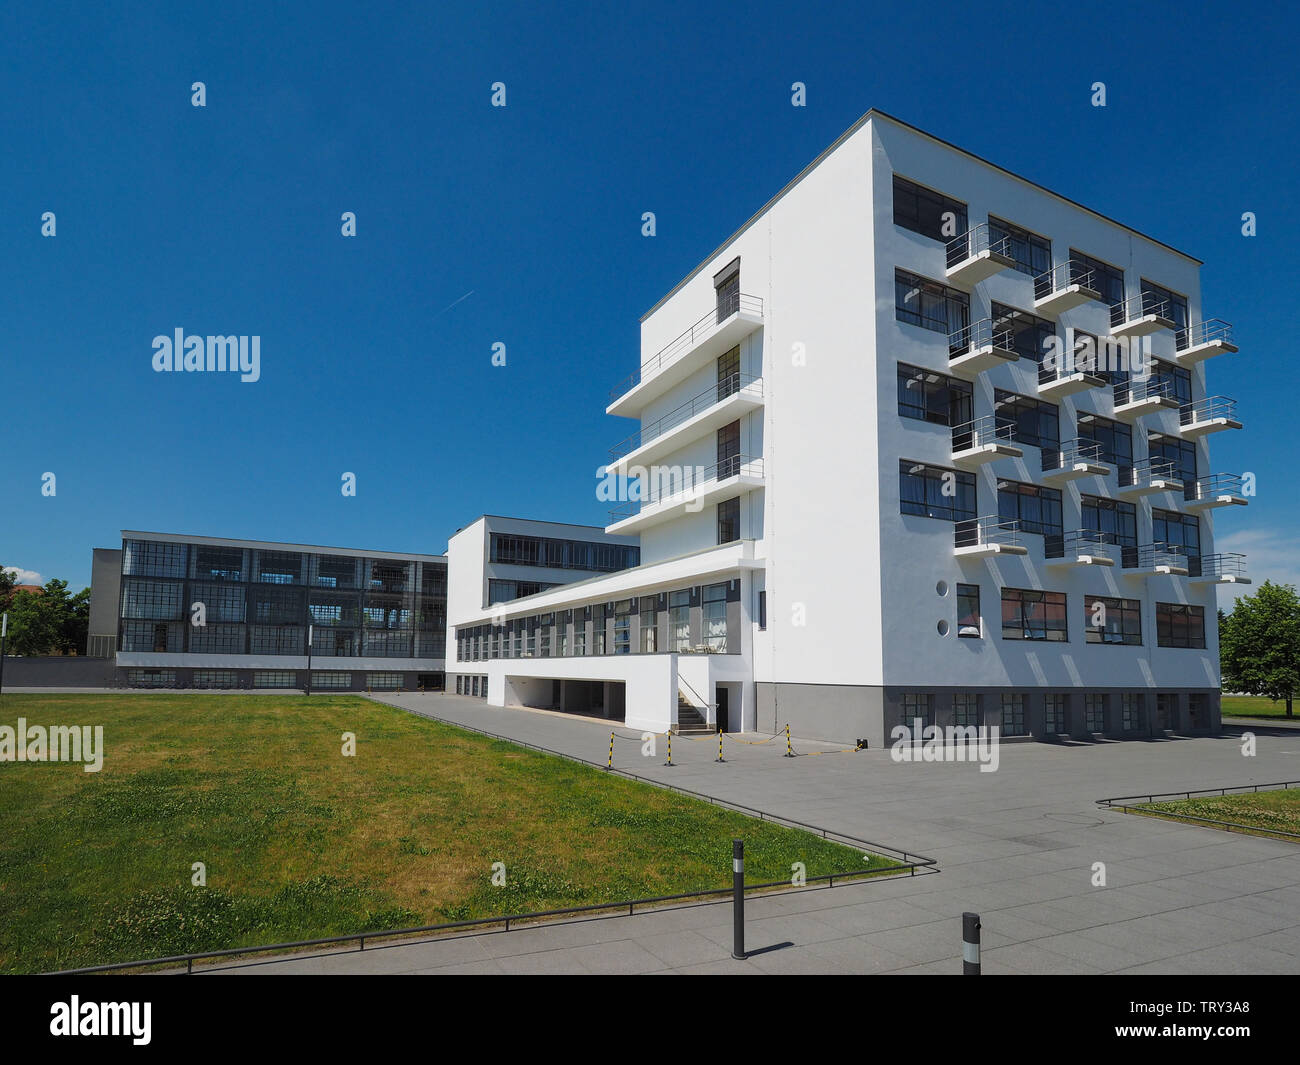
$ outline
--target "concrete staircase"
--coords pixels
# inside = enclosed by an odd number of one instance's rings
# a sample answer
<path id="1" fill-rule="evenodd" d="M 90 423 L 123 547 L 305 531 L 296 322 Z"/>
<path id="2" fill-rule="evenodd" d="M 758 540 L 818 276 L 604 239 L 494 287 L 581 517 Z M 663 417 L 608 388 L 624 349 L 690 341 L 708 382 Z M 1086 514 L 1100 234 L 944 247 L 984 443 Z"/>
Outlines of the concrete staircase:
<path id="1" fill-rule="evenodd" d="M 688 733 L 707 733 L 711 731 L 706 718 L 706 711 L 690 702 L 679 689 L 678 701 L 677 722 L 676 730 L 679 734 Z"/>

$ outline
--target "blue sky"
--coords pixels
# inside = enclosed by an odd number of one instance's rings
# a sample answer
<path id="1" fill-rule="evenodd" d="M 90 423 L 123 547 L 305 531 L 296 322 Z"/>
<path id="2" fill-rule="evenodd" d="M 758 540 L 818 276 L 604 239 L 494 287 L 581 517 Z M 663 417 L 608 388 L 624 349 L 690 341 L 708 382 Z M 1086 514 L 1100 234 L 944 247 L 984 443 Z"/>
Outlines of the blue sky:
<path id="1" fill-rule="evenodd" d="M 1292 415 L 1289 331 L 1296 291 L 1297 24 L 1294 8 L 1261 15 L 1236 4 L 1197 16 L 1185 5 L 895 5 L 681 4 L 305 5 L 49 5 L 0 13 L 0 306 L 0 426 L 0 564 L 87 585 L 92 546 L 115 546 L 123 528 L 441 553 L 450 534 L 483 512 L 602 524 L 607 506 L 595 498 L 595 469 L 632 424 L 603 414 L 607 391 L 638 364 L 638 317 L 862 113 L 875 106 L 1205 260 L 1201 283 L 1208 313 L 1234 322 L 1241 353 L 1210 364 L 1211 390 L 1237 398 L 1246 429 L 1214 440 L 1215 470 L 1253 470 L 1260 481 L 1253 505 L 1219 520 L 1219 548 L 1250 550 L 1255 578 L 1297 580 L 1292 531 L 1300 510 L 1283 435 Z M 151 371 L 152 338 L 176 330 L 261 336 L 261 381 Z M 341 212 L 357 213 L 357 238 L 340 236 Z M 1108 107 L 1089 105 L 1092 82 L 1107 83 Z M 657 213 L 658 236 L 640 236 L 641 212 Z M 1258 237 L 1240 235 L 1242 212 L 1258 214 Z M 790 106 L 792 82 L 807 83 L 807 107 Z M 358 475 L 356 499 L 339 493 L 344 470 Z M 42 212 L 56 212 L 57 237 L 40 236 Z M 207 107 L 190 106 L 192 82 L 206 83 Z M 507 107 L 489 106 L 494 81 L 506 83 Z M 507 344 L 507 367 L 490 365 L 495 341 Z M 42 473 L 57 474 L 57 496 L 41 495 Z"/>

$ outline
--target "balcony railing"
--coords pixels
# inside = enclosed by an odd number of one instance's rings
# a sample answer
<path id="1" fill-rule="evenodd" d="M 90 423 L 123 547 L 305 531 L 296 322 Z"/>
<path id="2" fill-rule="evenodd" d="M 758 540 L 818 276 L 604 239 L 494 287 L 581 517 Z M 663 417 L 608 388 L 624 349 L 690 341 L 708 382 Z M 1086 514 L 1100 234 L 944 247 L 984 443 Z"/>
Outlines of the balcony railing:
<path id="1" fill-rule="evenodd" d="M 1013 350 L 1014 337 L 1012 332 L 989 318 L 979 320 L 949 335 L 950 358 L 955 358 L 988 348 L 998 348 L 1006 350 Z"/>
<path id="2" fill-rule="evenodd" d="M 1232 326 L 1224 320 L 1218 318 L 1203 321 L 1176 332 L 1176 348 L 1180 351 L 1205 344 L 1216 343 L 1232 345 Z"/>
<path id="3" fill-rule="evenodd" d="M 1104 464 L 1101 445 L 1093 440 L 1081 438 L 1074 438 L 1061 442 L 1059 449 L 1044 448 L 1041 452 L 1041 467 L 1044 472 L 1071 467 L 1079 463 Z"/>
<path id="4" fill-rule="evenodd" d="M 959 548 L 994 545 L 1006 548 L 1022 548 L 1019 519 L 1008 520 L 999 515 L 987 515 L 973 519 L 968 519 L 956 522 L 954 529 L 954 547 Z"/>
<path id="5" fill-rule="evenodd" d="M 1051 534 L 1044 537 L 1044 557 L 1048 559 L 1088 555 L 1109 558 L 1117 554 L 1111 548 L 1118 545 L 1118 538 L 1115 534 L 1102 532 L 1095 530 L 1077 530 L 1061 534 Z"/>
<path id="6" fill-rule="evenodd" d="M 1084 289 L 1097 292 L 1097 285 L 1095 271 L 1078 260 L 1070 259 L 1038 275 L 1033 279 L 1035 299 L 1043 299 L 1056 293 L 1076 285 Z"/>
<path id="7" fill-rule="evenodd" d="M 1221 418 L 1235 421 L 1236 401 L 1222 396 L 1212 396 L 1180 407 L 1180 424 L 1184 426 L 1201 422 L 1206 422 Z"/>
<path id="8" fill-rule="evenodd" d="M 996 415 L 985 415 L 953 427 L 952 432 L 952 449 L 954 453 L 965 451 L 991 444 L 1009 444 L 1015 441 L 1015 423 L 1000 422 Z"/>
<path id="9" fill-rule="evenodd" d="M 1126 553 L 1124 567 L 1148 570 L 1165 567 L 1187 571 L 1191 576 L 1199 575 L 1201 559 L 1198 553 L 1194 552 L 1186 546 L 1161 542 L 1139 546 L 1133 554 Z"/>
<path id="10" fill-rule="evenodd" d="M 1137 488 L 1148 487 L 1156 482 L 1165 481 L 1180 482 L 1176 466 L 1173 461 L 1150 458 L 1137 461 L 1132 466 L 1120 468 L 1118 479 L 1118 484 L 1121 489 L 1126 487 Z"/>
<path id="11" fill-rule="evenodd" d="M 1174 382 L 1166 377 L 1151 375 L 1145 378 L 1132 378 L 1115 382 L 1113 389 L 1114 402 L 1116 406 L 1152 399 L 1167 399 L 1176 398 L 1173 394 Z"/>
<path id="12" fill-rule="evenodd" d="M 1112 329 L 1152 315 L 1167 320 L 1171 318 L 1171 311 L 1168 299 L 1148 291 L 1145 291 L 1111 306 L 1110 322 Z"/>
<path id="13" fill-rule="evenodd" d="M 688 498 L 700 492 L 709 485 L 736 476 L 763 477 L 763 459 L 759 457 L 737 455 L 720 461 L 710 467 L 663 467 L 651 466 L 645 480 L 648 485 L 641 499 L 629 501 L 609 511 L 610 524 L 635 516 L 644 508 L 675 499 Z"/>
<path id="14" fill-rule="evenodd" d="M 1225 496 L 1239 498 L 1243 496 L 1244 487 L 1242 475 L 1236 474 L 1221 473 L 1202 477 L 1185 486 L 1185 499 L 1191 502 L 1216 499 Z"/>
<path id="15" fill-rule="evenodd" d="M 762 318 L 764 305 L 762 298 L 738 293 L 732 293 L 720 298 L 718 304 L 680 335 L 668 344 L 620 384 L 610 391 L 611 403 L 638 385 L 645 378 L 658 372 L 682 356 L 715 332 L 724 323 L 737 313 L 743 313 Z"/>
<path id="16" fill-rule="evenodd" d="M 1200 557 L 1199 573 L 1191 573 L 1192 576 L 1240 581 L 1245 581 L 1247 577 L 1246 568 L 1246 555 L 1242 553 L 1218 553 Z"/>
<path id="17" fill-rule="evenodd" d="M 730 397 L 743 391 L 757 398 L 762 398 L 761 378 L 737 373 L 718 381 L 716 385 L 702 392 L 610 448 L 610 461 L 614 462 L 625 455 L 645 445 Z"/>
<path id="18" fill-rule="evenodd" d="M 1008 235 L 993 236 L 987 223 L 980 223 L 963 234 L 955 238 L 946 245 L 947 267 L 953 268 L 968 259 L 985 252 L 990 252 L 1010 259 L 1014 259 Z"/>

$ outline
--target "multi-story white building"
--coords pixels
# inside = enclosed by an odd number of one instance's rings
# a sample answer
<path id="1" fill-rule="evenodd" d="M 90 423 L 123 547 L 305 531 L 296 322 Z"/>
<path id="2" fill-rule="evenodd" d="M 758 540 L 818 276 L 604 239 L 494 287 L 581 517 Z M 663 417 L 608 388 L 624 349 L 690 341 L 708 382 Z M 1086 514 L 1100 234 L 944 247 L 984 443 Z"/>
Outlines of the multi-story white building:
<path id="1" fill-rule="evenodd" d="M 606 413 L 639 420 L 639 429 L 611 450 L 610 473 L 633 477 L 643 497 L 614 509 L 606 533 L 640 539 L 640 565 L 495 605 L 486 602 L 481 564 L 450 545 L 449 672 L 481 678 L 489 704 L 567 706 L 568 686 L 601 684 L 601 711 L 634 727 L 660 730 L 699 716 L 724 729 L 756 729 L 880 744 L 898 722 L 1000 725 L 1005 736 L 1144 735 L 1218 729 L 1217 583 L 1245 580 L 1241 558 L 1214 553 L 1214 512 L 1244 503 L 1240 479 L 1211 465 L 1208 437 L 1240 427 L 1232 404 L 1207 383 L 1235 354 L 1229 327 L 1202 308 L 1198 260 L 880 112 L 870 111 L 642 318 L 641 368 L 614 389 Z"/>

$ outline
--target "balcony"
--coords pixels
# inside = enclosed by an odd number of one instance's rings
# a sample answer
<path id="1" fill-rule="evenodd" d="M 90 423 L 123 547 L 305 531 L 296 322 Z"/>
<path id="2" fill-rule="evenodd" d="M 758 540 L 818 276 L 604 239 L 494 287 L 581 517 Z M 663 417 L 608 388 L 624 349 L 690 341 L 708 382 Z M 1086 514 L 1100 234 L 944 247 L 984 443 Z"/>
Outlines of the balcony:
<path id="1" fill-rule="evenodd" d="M 733 456 L 710 467 L 651 467 L 641 482 L 642 499 L 628 502 L 610 511 L 606 533 L 613 535 L 633 534 L 691 513 L 697 513 L 721 500 L 747 494 L 765 486 L 762 457 Z"/>
<path id="2" fill-rule="evenodd" d="M 684 443 L 706 435 L 763 405 L 763 382 L 761 377 L 733 374 L 654 421 L 643 425 L 641 429 L 610 449 L 609 472 L 623 477 L 633 465 L 645 465 L 681 447 Z"/>
<path id="3" fill-rule="evenodd" d="M 1034 308 L 1036 312 L 1056 315 L 1090 301 L 1100 302 L 1102 298 L 1092 269 L 1077 260 L 1070 259 L 1034 278 Z"/>
<path id="4" fill-rule="evenodd" d="M 1221 553 L 1199 557 L 1199 568 L 1193 571 L 1190 583 L 1197 584 L 1252 584 L 1245 571 L 1245 555 L 1241 553 Z"/>
<path id="5" fill-rule="evenodd" d="M 993 367 L 1016 362 L 1020 357 L 1013 345 L 1013 335 L 1009 329 L 995 327 L 993 319 L 983 319 L 949 335 L 950 371 L 954 376 L 973 381 L 981 373 Z"/>
<path id="6" fill-rule="evenodd" d="M 1187 576 L 1196 559 L 1190 556 L 1186 548 L 1180 545 L 1159 543 L 1139 546 L 1134 557 L 1126 561 L 1125 576 L 1140 577 L 1167 576 Z"/>
<path id="7" fill-rule="evenodd" d="M 1009 238 L 992 236 L 987 223 L 982 223 L 947 244 L 947 279 L 966 285 L 973 285 L 1015 265 L 1015 261 L 1008 251 Z"/>
<path id="8" fill-rule="evenodd" d="M 1243 494 L 1242 476 L 1235 474 L 1216 474 L 1198 479 L 1186 487 L 1184 508 L 1190 511 L 1203 511 L 1221 507 L 1237 505 L 1247 505 L 1248 501 Z"/>
<path id="9" fill-rule="evenodd" d="M 1041 449 L 1042 479 L 1044 483 L 1055 486 L 1076 479 L 1093 476 L 1107 476 L 1112 468 L 1103 462 L 1101 445 L 1088 439 L 1074 438 L 1061 443 L 1059 449 Z"/>
<path id="10" fill-rule="evenodd" d="M 1221 319 L 1210 319 L 1176 333 L 1176 361 L 1179 365 L 1190 366 L 1217 355 L 1228 353 L 1237 353 L 1239 349 L 1232 343 L 1232 326 Z"/>
<path id="11" fill-rule="evenodd" d="M 1195 439 L 1212 433 L 1230 429 L 1242 429 L 1242 423 L 1235 418 L 1236 401 L 1220 396 L 1213 396 L 1180 407 L 1180 433 L 1184 438 Z"/>
<path id="12" fill-rule="evenodd" d="M 1004 520 L 999 514 L 956 522 L 954 534 L 954 556 L 958 558 L 982 558 L 1003 555 L 1026 555 L 1029 550 L 1021 543 L 1018 520 Z"/>
<path id="13" fill-rule="evenodd" d="M 1174 330 L 1176 325 L 1170 316 L 1172 312 L 1167 300 L 1149 292 L 1142 292 L 1111 307 L 1110 322 L 1112 335 L 1119 338 L 1139 337 L 1151 334 L 1163 329 Z"/>
<path id="14" fill-rule="evenodd" d="M 1010 442 L 1014 439 L 1015 424 L 998 424 L 995 415 L 987 415 L 954 427 L 952 431 L 952 463 L 959 468 L 969 470 L 1000 458 L 1021 458 L 1024 452 Z"/>
<path id="15" fill-rule="evenodd" d="M 1121 468 L 1118 480 L 1118 495 L 1123 498 L 1130 499 L 1163 492 L 1183 492 L 1184 484 L 1179 478 L 1174 462 L 1149 458 L 1137 462 L 1131 467 Z"/>
<path id="16" fill-rule="evenodd" d="M 1166 378 L 1149 376 L 1118 382 L 1113 386 L 1114 406 L 1114 416 L 1116 420 L 1133 425 L 1143 416 L 1167 410 L 1179 410 L 1180 404 L 1172 395 L 1172 382 Z"/>
<path id="17" fill-rule="evenodd" d="M 607 413 L 618 416 L 635 417 L 643 410 L 651 398 L 685 379 L 699 369 L 726 352 L 763 325 L 764 307 L 762 298 L 736 293 L 711 310 L 611 391 Z"/>
<path id="18" fill-rule="evenodd" d="M 1110 567 L 1114 565 L 1114 537 L 1094 530 L 1078 530 L 1058 536 L 1054 535 L 1046 536 L 1044 540 L 1045 566 L 1063 568 L 1097 566 Z"/>

